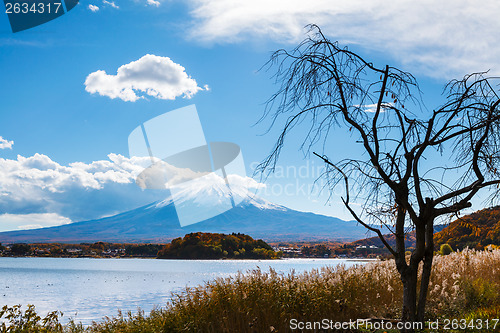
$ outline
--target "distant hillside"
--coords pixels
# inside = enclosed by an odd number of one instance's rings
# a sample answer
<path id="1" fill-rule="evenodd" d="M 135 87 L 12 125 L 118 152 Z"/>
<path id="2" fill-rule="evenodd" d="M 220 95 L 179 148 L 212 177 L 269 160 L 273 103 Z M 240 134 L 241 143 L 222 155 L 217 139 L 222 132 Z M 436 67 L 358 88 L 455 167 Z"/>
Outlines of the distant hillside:
<path id="1" fill-rule="evenodd" d="M 471 248 L 482 249 L 489 244 L 500 245 L 500 206 L 484 209 L 458 219 L 453 222 L 446 228 L 440 232 L 435 234 L 434 239 L 437 250 L 441 244 L 447 243 L 455 250 L 467 247 Z"/>
<path id="2" fill-rule="evenodd" d="M 378 236 L 363 239 L 347 244 L 346 247 L 351 247 L 353 248 L 359 246 L 371 246 L 384 247 L 384 246 Z M 416 239 L 415 238 L 415 230 L 406 235 L 406 239 L 405 242 L 407 247 L 410 248 L 415 246 Z M 391 246 L 395 246 L 395 236 L 392 234 L 383 235 Z M 435 225 L 434 228 L 435 235 L 442 230 L 444 230 L 448 225 Z"/>
<path id="3" fill-rule="evenodd" d="M 500 206 L 484 209 L 458 219 L 452 222 L 448 225 L 434 225 L 434 237 L 435 249 L 438 250 L 442 244 L 448 244 L 455 250 L 461 250 L 466 247 L 480 249 L 482 249 L 489 244 L 500 245 Z M 362 239 L 345 245 L 344 248 L 355 248 L 358 246 L 372 246 L 383 247 L 382 243 L 378 237 L 373 237 Z M 407 235 L 406 242 L 407 247 L 415 247 L 415 232 L 413 231 Z M 388 242 L 391 246 L 395 246 L 395 235 L 385 235 Z"/>
<path id="4" fill-rule="evenodd" d="M 164 243 L 193 232 L 226 233 L 241 233 L 268 241 L 352 241 L 364 237 L 367 233 L 365 228 L 353 221 L 345 221 L 332 217 L 297 211 L 268 202 L 261 198 L 255 197 L 246 199 L 236 207 L 222 214 L 199 223 L 181 227 L 178 220 L 175 206 L 171 199 L 157 202 L 126 212 L 113 216 L 91 221 L 77 222 L 60 226 L 40 229 L 0 232 L 0 243 L 92 243 L 101 241 L 115 243 Z M 199 196 L 208 201 L 210 195 Z"/>

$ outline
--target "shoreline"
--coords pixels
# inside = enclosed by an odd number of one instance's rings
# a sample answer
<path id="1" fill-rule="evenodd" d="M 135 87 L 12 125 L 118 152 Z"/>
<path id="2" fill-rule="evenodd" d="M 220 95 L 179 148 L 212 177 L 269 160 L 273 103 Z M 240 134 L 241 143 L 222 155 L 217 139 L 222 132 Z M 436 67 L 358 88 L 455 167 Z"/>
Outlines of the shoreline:
<path id="1" fill-rule="evenodd" d="M 381 259 L 377 258 L 354 257 L 346 258 L 333 257 L 329 258 L 319 257 L 292 257 L 288 258 L 284 257 L 280 258 L 268 259 L 235 258 L 214 258 L 210 259 L 204 258 L 195 259 L 191 258 L 186 259 L 180 258 L 168 258 L 146 257 L 136 256 L 138 257 L 130 256 L 115 257 L 97 256 L 27 256 L 0 256 L 0 258 L 40 258 L 63 259 L 133 259 L 145 259 L 152 260 L 152 259 L 161 261 L 168 260 L 196 261 L 269 261 L 292 260 L 313 260 L 324 261 L 335 260 L 352 261 L 373 262 L 382 261 Z"/>

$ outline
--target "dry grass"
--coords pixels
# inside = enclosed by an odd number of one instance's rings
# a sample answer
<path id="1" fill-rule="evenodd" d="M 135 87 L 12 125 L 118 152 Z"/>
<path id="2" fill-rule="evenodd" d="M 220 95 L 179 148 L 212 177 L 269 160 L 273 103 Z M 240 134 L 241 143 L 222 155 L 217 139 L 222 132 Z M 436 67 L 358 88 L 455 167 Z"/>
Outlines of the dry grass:
<path id="1" fill-rule="evenodd" d="M 435 258 L 429 289 L 428 304 L 428 316 L 434 316 L 442 315 L 447 316 L 456 316 L 480 308 L 491 307 L 500 304 L 500 248 L 493 251 L 477 251 L 467 249 L 461 252 L 451 254 L 447 256 L 439 256 Z"/>
<path id="2" fill-rule="evenodd" d="M 346 268 L 342 266 L 327 267 L 302 274 L 291 273 L 286 275 L 256 270 L 229 278 L 214 280 L 203 286 L 188 289 L 174 297 L 172 302 L 146 316 L 142 313 L 125 317 L 121 315 L 85 328 L 73 323 L 63 329 L 67 332 L 246 332 L 289 332 L 289 319 L 313 321 L 325 318 L 336 321 L 372 317 L 398 318 L 401 306 L 402 288 L 393 260 Z M 500 249 L 489 252 L 469 250 L 436 257 L 431 280 L 427 315 L 429 319 L 443 317 L 498 318 L 500 299 Z"/>

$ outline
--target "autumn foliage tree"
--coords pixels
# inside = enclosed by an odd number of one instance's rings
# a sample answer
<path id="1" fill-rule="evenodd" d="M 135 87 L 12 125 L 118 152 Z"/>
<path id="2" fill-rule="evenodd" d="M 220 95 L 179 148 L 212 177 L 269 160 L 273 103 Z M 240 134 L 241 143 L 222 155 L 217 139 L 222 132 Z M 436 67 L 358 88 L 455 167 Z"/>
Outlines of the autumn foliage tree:
<path id="1" fill-rule="evenodd" d="M 436 248 L 447 243 L 456 249 L 462 250 L 466 247 L 482 250 L 489 245 L 500 245 L 500 207 L 498 206 L 481 210 L 460 218 L 454 221 L 445 229 L 434 235 L 434 240 Z"/>
<path id="2" fill-rule="evenodd" d="M 271 117 L 273 125 L 282 124 L 282 130 L 271 153 L 259 166 L 263 172 L 272 172 L 288 135 L 295 129 L 294 136 L 302 135 L 304 140 L 302 148 L 320 158 L 328 167 L 324 176 L 332 190 L 340 185 L 343 189 L 342 201 L 355 220 L 371 231 L 375 232 L 393 256 L 403 284 L 403 297 L 402 320 L 406 322 L 424 321 L 426 300 L 434 253 L 433 226 L 437 219 L 455 214 L 471 206 L 471 200 L 483 189 L 496 188 L 500 182 L 499 166 L 500 150 L 500 100 L 491 79 L 484 73 L 474 73 L 448 83 L 444 91 L 445 103 L 431 111 L 422 108 L 419 86 L 413 75 L 388 65 L 378 67 L 357 54 L 329 40 L 316 25 L 312 25 L 308 37 L 293 50 L 278 50 L 271 57 L 268 67 L 274 69 L 278 90 L 267 103 L 266 116 Z M 358 142 L 364 153 L 337 159 L 332 154 L 338 145 L 332 134 L 337 132 L 345 129 L 354 142 Z M 415 229 L 416 244 L 409 259 L 405 259 L 405 234 Z M 390 246 L 383 235 L 387 230 L 396 236 L 396 246 Z M 361 209 L 355 209 L 352 203 L 361 204 Z M 418 278 L 419 264 L 424 268 Z M 321 151 L 313 151 L 318 145 Z"/>
<path id="3" fill-rule="evenodd" d="M 171 243 L 164 246 L 158 253 L 158 258 L 163 259 L 214 259 L 221 258 L 272 259 L 280 256 L 267 243 L 262 240 L 255 240 L 251 237 L 247 235 L 238 233 L 229 235 L 217 233 L 207 233 L 197 232 L 188 234 L 181 238 L 173 239 Z"/>

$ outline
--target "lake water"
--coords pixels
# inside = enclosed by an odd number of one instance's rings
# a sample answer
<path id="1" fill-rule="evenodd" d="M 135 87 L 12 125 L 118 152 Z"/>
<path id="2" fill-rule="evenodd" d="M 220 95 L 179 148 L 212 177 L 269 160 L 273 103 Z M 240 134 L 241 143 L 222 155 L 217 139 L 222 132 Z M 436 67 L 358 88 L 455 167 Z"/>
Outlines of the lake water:
<path id="1" fill-rule="evenodd" d="M 129 310 L 135 312 L 139 307 L 148 312 L 155 306 L 163 306 L 169 300 L 172 292 L 180 292 L 187 286 L 196 286 L 218 277 L 228 277 L 237 273 L 259 268 L 266 272 L 271 267 L 278 272 L 288 273 L 293 269 L 297 273 L 329 265 L 334 266 L 342 263 L 348 266 L 365 263 L 363 261 L 332 259 L 295 259 L 273 260 L 166 260 L 144 259 L 103 259 L 81 258 L 0 258 L 0 305 L 35 304 L 38 313 L 45 315 L 48 311 L 59 310 L 64 313 L 62 321 L 66 322 L 70 317 L 87 324 L 94 320 L 98 321 L 105 316 L 115 316 L 119 308 L 125 312 Z"/>

